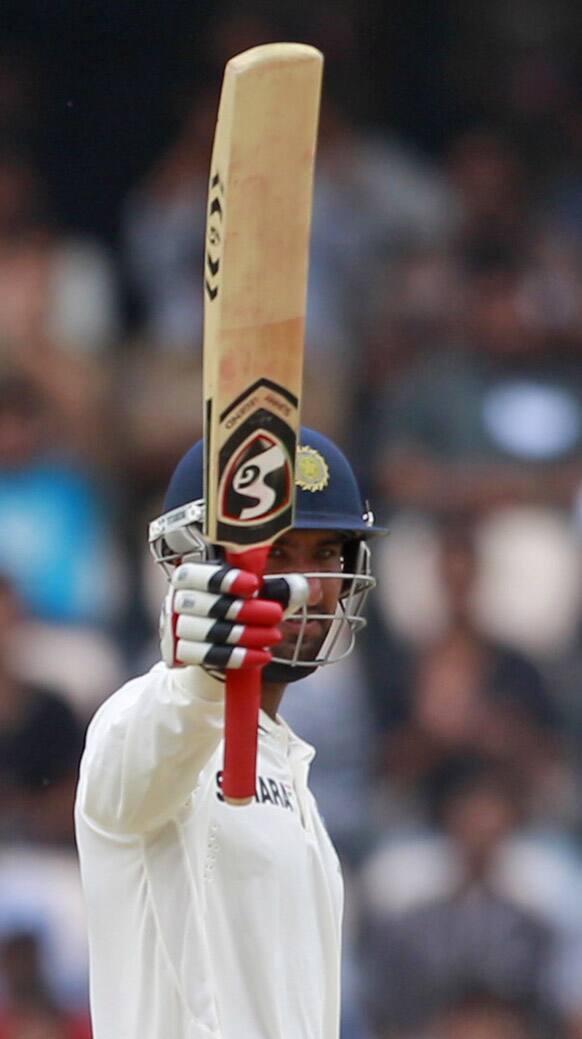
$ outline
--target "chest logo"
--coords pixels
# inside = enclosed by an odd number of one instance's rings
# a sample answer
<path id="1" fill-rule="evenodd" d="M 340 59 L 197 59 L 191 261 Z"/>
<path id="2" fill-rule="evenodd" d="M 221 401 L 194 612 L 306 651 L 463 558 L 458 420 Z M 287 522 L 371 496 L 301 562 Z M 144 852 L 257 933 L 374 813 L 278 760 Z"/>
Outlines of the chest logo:
<path id="1" fill-rule="evenodd" d="M 269 804 L 294 812 L 293 795 L 289 785 L 271 777 L 258 775 L 257 780 L 254 801 L 259 804 Z M 216 773 L 216 797 L 221 803 L 225 800 L 222 790 L 222 769 Z"/>

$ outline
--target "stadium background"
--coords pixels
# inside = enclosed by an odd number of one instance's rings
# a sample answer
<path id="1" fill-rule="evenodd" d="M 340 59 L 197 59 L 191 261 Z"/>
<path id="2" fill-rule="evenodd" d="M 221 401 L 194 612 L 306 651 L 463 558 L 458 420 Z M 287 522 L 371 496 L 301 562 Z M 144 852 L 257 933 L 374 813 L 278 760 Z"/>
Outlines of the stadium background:
<path id="1" fill-rule="evenodd" d="M 201 258 L 208 159 L 223 62 L 247 46 L 280 38 L 313 42 L 326 52 L 326 76 L 314 217 L 308 327 L 305 419 L 339 440 L 355 464 L 375 511 L 391 532 L 374 557 L 379 583 L 366 636 L 352 659 L 291 690 L 283 714 L 319 748 L 312 781 L 345 866 L 347 893 L 343 1039 L 578 1039 L 582 1034 L 582 799 L 580 792 L 582 436 L 582 9 L 570 0 L 356 2 L 232 3 L 4 0 L 0 24 L 0 1039 L 88 1037 L 86 947 L 71 820 L 76 768 L 87 720 L 105 695 L 156 659 L 156 614 L 163 588 L 145 551 L 147 521 L 158 513 L 165 483 L 178 456 L 200 431 Z"/>

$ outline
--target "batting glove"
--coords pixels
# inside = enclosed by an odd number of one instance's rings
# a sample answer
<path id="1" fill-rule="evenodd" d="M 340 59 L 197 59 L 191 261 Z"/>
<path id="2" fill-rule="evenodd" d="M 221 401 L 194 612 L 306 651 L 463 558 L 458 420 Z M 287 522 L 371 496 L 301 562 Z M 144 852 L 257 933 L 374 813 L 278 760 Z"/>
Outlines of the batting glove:
<path id="1" fill-rule="evenodd" d="M 228 566 L 203 563 L 183 563 L 173 572 L 169 590 L 163 604 L 160 619 L 160 637 L 162 656 L 166 666 L 199 665 L 212 670 L 219 670 L 263 666 L 269 662 L 272 656 L 267 647 L 276 645 L 282 638 L 278 625 L 285 616 L 295 613 L 307 603 L 308 585 L 306 578 L 298 574 L 262 579 L 251 573 Z"/>

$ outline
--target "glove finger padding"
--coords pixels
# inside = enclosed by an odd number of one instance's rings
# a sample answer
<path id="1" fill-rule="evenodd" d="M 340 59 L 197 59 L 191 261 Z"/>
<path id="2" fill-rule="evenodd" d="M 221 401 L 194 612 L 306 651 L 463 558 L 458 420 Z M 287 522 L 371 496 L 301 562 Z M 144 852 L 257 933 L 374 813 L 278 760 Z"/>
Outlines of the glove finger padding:
<path id="1" fill-rule="evenodd" d="M 286 618 L 297 612 L 308 603 L 309 589 L 307 579 L 301 574 L 294 573 L 283 576 L 263 577 L 260 589 L 260 594 L 262 598 L 280 603 L 283 607 L 283 617 Z"/>
<path id="2" fill-rule="evenodd" d="M 249 598 L 256 594 L 260 586 L 260 579 L 254 574 L 224 564 L 220 565 L 204 563 L 183 563 L 172 573 L 171 584 L 176 589 L 184 588 L 189 590 Z"/>
<path id="3" fill-rule="evenodd" d="M 228 644 L 252 648 L 259 648 L 275 644 L 281 640 L 281 633 L 277 627 L 270 627 L 250 625 L 233 624 L 223 621 L 190 616 L 178 613 L 175 625 L 175 634 L 178 639 L 186 640 L 192 642 L 206 642 L 218 645 Z"/>
<path id="4" fill-rule="evenodd" d="M 250 649 L 178 640 L 176 644 L 176 663 L 171 666 L 190 665 L 201 665 L 209 669 L 223 670 L 247 667 L 262 667 L 271 660 L 271 654 L 267 651 Z"/>
<path id="5" fill-rule="evenodd" d="M 176 613 L 220 620 L 233 621 L 262 625 L 276 625 L 281 620 L 283 611 L 280 603 L 258 599 L 236 599 L 226 595 L 216 595 L 204 592 L 187 591 L 182 589 L 175 593 L 174 598 L 173 609 Z"/>
<path id="6" fill-rule="evenodd" d="M 163 605 L 160 620 L 160 639 L 163 659 L 167 666 L 198 665 L 219 670 L 263 666 L 272 659 L 268 648 L 281 640 L 281 634 L 277 626 L 283 617 L 295 612 L 307 602 L 308 584 L 304 577 L 294 574 L 262 581 L 253 574 L 224 565 L 185 563 L 177 567 L 171 578 L 171 586 Z"/>

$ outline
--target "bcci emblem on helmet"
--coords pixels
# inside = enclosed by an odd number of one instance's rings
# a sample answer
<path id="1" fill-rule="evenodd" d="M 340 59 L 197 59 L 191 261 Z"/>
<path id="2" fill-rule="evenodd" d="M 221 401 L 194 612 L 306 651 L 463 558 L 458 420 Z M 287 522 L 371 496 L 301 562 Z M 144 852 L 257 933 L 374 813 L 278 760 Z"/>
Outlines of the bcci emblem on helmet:
<path id="1" fill-rule="evenodd" d="M 328 465 L 320 452 L 306 445 L 299 445 L 297 450 L 296 465 L 296 485 L 303 490 L 313 492 L 322 491 L 328 486 L 330 475 Z"/>

